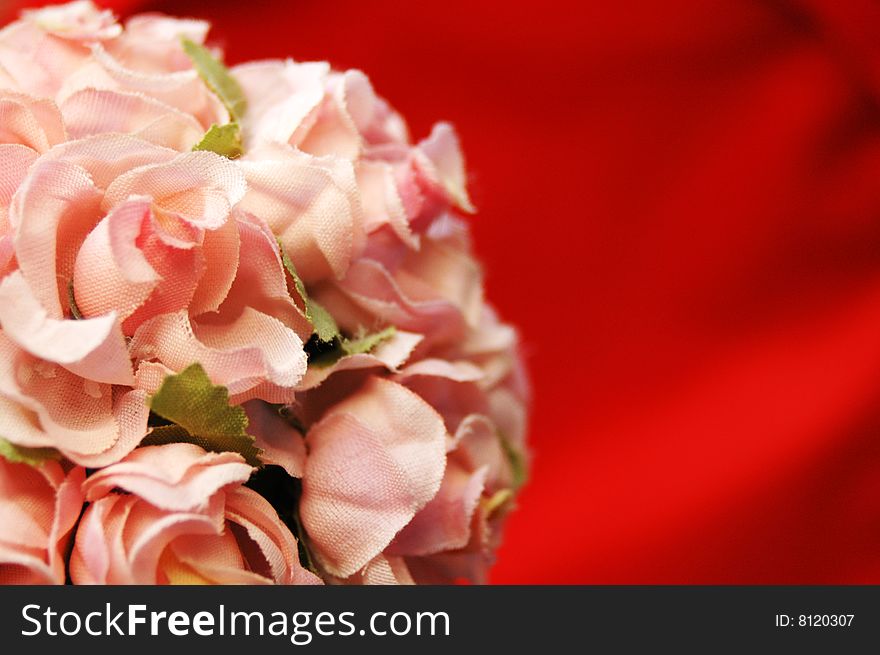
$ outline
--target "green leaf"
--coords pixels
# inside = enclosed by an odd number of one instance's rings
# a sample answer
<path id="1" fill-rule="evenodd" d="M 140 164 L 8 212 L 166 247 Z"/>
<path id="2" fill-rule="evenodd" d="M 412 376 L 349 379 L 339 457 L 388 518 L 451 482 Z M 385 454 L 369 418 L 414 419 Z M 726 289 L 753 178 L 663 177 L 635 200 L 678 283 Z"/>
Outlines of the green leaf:
<path id="1" fill-rule="evenodd" d="M 503 506 L 513 499 L 515 493 L 510 489 L 500 489 L 490 497 L 483 501 L 483 506 L 486 516 L 490 517 Z"/>
<path id="2" fill-rule="evenodd" d="M 208 130 L 200 142 L 193 146 L 192 151 L 210 151 L 218 154 L 230 159 L 236 159 L 242 155 L 243 151 L 240 126 L 236 121 L 222 126 L 215 124 Z"/>
<path id="3" fill-rule="evenodd" d="M 183 49 L 192 61 L 195 68 L 203 80 L 225 105 L 233 121 L 239 121 L 243 116 L 248 106 L 243 92 L 239 84 L 224 65 L 214 57 L 208 49 L 184 37 L 182 41 Z"/>
<path id="4" fill-rule="evenodd" d="M 303 283 L 296 270 L 295 266 L 279 240 L 278 244 L 284 266 L 293 279 L 295 289 L 302 300 L 306 317 L 312 325 L 315 333 L 322 342 L 329 343 L 341 336 L 337 324 L 331 314 L 322 306 L 310 298 Z"/>
<path id="5" fill-rule="evenodd" d="M 36 467 L 41 465 L 48 460 L 61 460 L 61 454 L 56 450 L 52 448 L 32 448 L 19 446 L 1 437 L 0 438 L 0 455 L 12 463 L 21 463 Z"/>
<path id="6" fill-rule="evenodd" d="M 308 300 L 308 295 L 304 285 L 296 270 L 295 266 L 285 250 L 279 238 L 277 241 L 281 255 L 283 265 L 292 278 L 297 292 L 305 304 Z"/>
<path id="7" fill-rule="evenodd" d="M 141 441 L 140 446 L 164 445 L 175 443 L 190 443 L 198 446 L 207 451 L 214 452 L 236 452 L 242 455 L 249 464 L 257 467 L 262 466 L 262 461 L 258 458 L 262 451 L 255 444 L 253 439 L 242 439 L 233 444 L 226 442 L 219 442 L 215 439 L 202 437 L 198 435 L 193 435 L 181 426 L 172 424 L 153 428 L 149 434 Z"/>
<path id="8" fill-rule="evenodd" d="M 315 333 L 321 341 L 329 343 L 339 336 L 340 332 L 337 324 L 331 314 L 322 306 L 310 298 L 306 304 L 306 315 L 312 324 Z"/>
<path id="9" fill-rule="evenodd" d="M 395 326 L 390 326 L 380 331 L 370 334 L 361 333 L 361 335 L 351 340 L 340 335 L 328 347 L 317 352 L 310 352 L 309 359 L 309 366 L 321 368 L 331 366 L 344 356 L 369 353 L 382 342 L 397 334 Z"/>
<path id="10" fill-rule="evenodd" d="M 159 389 L 148 401 L 153 413 L 177 425 L 155 427 L 142 444 L 149 445 L 182 441 L 199 445 L 206 450 L 217 452 L 231 451 L 239 453 L 253 466 L 260 466 L 259 451 L 253 437 L 247 434 L 248 419 L 243 407 L 229 405 L 228 391 L 225 387 L 212 384 L 202 366 L 196 363 L 177 374 L 167 376 Z"/>
<path id="11" fill-rule="evenodd" d="M 394 336 L 397 328 L 391 326 L 372 334 L 362 334 L 352 340 L 343 337 L 333 316 L 321 305 L 309 297 L 304 284 L 298 274 L 294 264 L 279 240 L 278 243 L 284 267 L 292 277 L 296 291 L 302 300 L 306 317 L 313 326 L 314 333 L 320 341 L 326 344 L 334 344 L 333 349 L 324 352 L 309 363 L 319 366 L 326 366 L 333 363 L 343 356 L 348 355 L 368 353 L 382 342 Z"/>
<path id="12" fill-rule="evenodd" d="M 513 485 L 514 489 L 518 489 L 527 481 L 528 475 L 528 466 L 524 455 L 516 448 L 515 448 L 505 436 L 499 432 L 499 437 L 503 451 L 511 467 L 513 476 Z"/>
<path id="13" fill-rule="evenodd" d="M 352 340 L 344 339 L 341 342 L 341 347 L 346 355 L 363 354 L 368 353 L 382 342 L 391 338 L 396 334 L 396 328 L 392 325 L 378 332 L 364 335 Z"/>
<path id="14" fill-rule="evenodd" d="M 68 299 L 70 311 L 72 316 L 74 320 L 82 320 L 83 316 L 80 311 L 78 307 L 75 299 L 75 295 L 73 286 L 73 282 L 71 279 L 68 284 Z"/>

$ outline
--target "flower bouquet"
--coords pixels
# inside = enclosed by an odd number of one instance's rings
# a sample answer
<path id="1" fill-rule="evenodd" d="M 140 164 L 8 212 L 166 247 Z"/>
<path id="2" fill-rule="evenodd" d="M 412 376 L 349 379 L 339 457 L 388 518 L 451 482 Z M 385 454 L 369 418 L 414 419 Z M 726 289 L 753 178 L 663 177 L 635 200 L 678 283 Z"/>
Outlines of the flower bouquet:
<path id="1" fill-rule="evenodd" d="M 449 124 L 438 124 L 427 138 L 413 145 L 404 122 L 358 71 L 336 72 L 323 62 L 263 61 L 225 68 L 219 52 L 205 45 L 208 24 L 154 14 L 134 16 L 121 26 L 111 13 L 82 1 L 30 11 L 0 31 L 0 583 L 149 584 L 183 583 L 368 584 L 483 582 L 527 468 L 525 432 L 528 391 L 514 333 L 483 300 L 481 269 L 472 254 L 464 215 L 473 212 L 457 137 Z"/>

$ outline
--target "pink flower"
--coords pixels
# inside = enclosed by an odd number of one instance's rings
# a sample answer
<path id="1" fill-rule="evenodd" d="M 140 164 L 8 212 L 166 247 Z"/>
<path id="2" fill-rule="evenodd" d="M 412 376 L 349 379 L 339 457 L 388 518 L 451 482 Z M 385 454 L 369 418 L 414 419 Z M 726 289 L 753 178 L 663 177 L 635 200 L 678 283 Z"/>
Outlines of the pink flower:
<path id="1" fill-rule="evenodd" d="M 114 38 L 122 32 L 121 27 L 117 23 L 111 11 L 107 10 L 99 10 L 89 1 L 81 0 L 62 5 L 48 6 L 38 10 L 25 11 L 23 15 L 26 20 L 31 22 L 48 33 L 59 38 L 77 41 L 97 41 Z"/>
<path id="2" fill-rule="evenodd" d="M 515 334 L 486 309 L 478 329 L 460 343 L 431 350 L 405 366 L 374 361 L 357 366 L 337 364 L 314 390 L 299 396 L 298 415 L 309 424 L 306 441 L 309 451 L 303 474 L 303 494 L 300 512 L 312 547 L 324 571 L 336 581 L 351 584 L 451 583 L 462 580 L 485 582 L 509 511 L 526 470 L 526 410 L 529 394 L 515 346 Z M 392 447 L 417 459 L 423 468 L 417 479 L 431 482 L 431 491 L 420 497 L 397 473 L 408 461 L 395 461 Z M 381 368 L 397 368 L 394 382 L 373 376 Z"/>
<path id="3" fill-rule="evenodd" d="M 384 229 L 371 235 L 365 253 L 352 263 L 344 278 L 317 286 L 315 294 L 334 315 L 345 329 L 354 330 L 359 324 L 392 324 L 401 329 L 424 335 L 420 349 L 459 342 L 479 327 L 483 303 L 482 271 L 470 252 L 470 244 L 463 225 L 455 219 L 444 216 L 432 223 L 430 229 L 420 236 L 418 249 L 410 248 Z"/>
<path id="4" fill-rule="evenodd" d="M 459 140 L 451 126 L 442 122 L 422 141 L 411 141 L 406 124 L 359 71 L 336 72 L 323 62 L 257 61 L 227 71 L 203 48 L 209 24 L 153 14 L 132 17 L 122 27 L 110 13 L 86 1 L 29 11 L 0 33 L 0 435 L 11 449 L 46 449 L 63 460 L 34 469 L 5 463 L 0 481 L 19 496 L 33 485 L 45 507 L 19 542 L 0 531 L 0 554 L 15 551 L 16 575 L 62 582 L 65 568 L 58 554 L 79 510 L 79 484 L 89 505 L 78 527 L 68 573 L 78 583 L 252 582 L 297 583 L 321 581 L 299 565 L 299 549 L 309 552 L 323 579 L 346 584 L 483 581 L 525 470 L 528 393 L 514 330 L 502 323 L 483 299 L 483 275 L 460 214 L 473 212 Z M 268 500 L 246 485 L 253 469 L 237 452 L 209 453 L 189 443 L 141 446 L 176 438 L 194 439 L 208 448 L 239 448 L 250 464 L 262 463 L 291 506 L 280 509 L 303 539 L 299 544 Z M 178 384 L 180 406 L 156 401 L 165 384 Z M 15 499 L 11 526 L 26 522 Z M 172 419 L 181 425 L 150 427 Z"/>
<path id="5" fill-rule="evenodd" d="M 438 124 L 428 139 L 411 147 L 405 122 L 376 93 L 361 71 L 332 72 L 325 63 L 296 63 L 290 60 L 251 63 L 233 69 L 250 103 L 243 125 L 247 156 L 242 162 L 250 189 L 243 206 L 264 217 L 295 260 L 306 282 L 342 279 L 368 246 L 365 236 L 388 229 L 399 243 L 417 251 L 420 242 L 414 230 L 422 231 L 452 203 L 468 212 L 473 210 L 465 188 L 464 163 L 454 131 L 448 124 Z M 279 180 L 297 178 L 300 183 L 285 187 Z M 360 272 L 351 272 L 350 279 L 360 277 Z"/>
<path id="6" fill-rule="evenodd" d="M 71 579 L 77 584 L 321 584 L 319 579 L 299 565 L 296 540 L 266 500 L 243 485 L 253 469 L 234 453 L 210 454 L 191 444 L 178 444 L 140 448 L 121 461 L 91 476 L 82 487 L 89 504 L 78 529 L 70 566 Z"/>
<path id="7" fill-rule="evenodd" d="M 58 91 L 65 79 L 79 69 L 90 56 L 90 46 L 103 40 L 113 38 L 119 34 L 121 29 L 110 12 L 100 11 L 90 2 L 75 2 L 65 5 L 54 6 L 25 12 L 22 19 L 5 27 L 0 34 L 0 82 L 5 86 L 25 93 L 52 98 Z"/>
<path id="8" fill-rule="evenodd" d="M 11 463 L 0 457 L 0 584 L 64 584 L 66 575 L 65 556 L 72 530 L 82 510 L 83 497 L 80 488 L 84 475 L 83 468 L 73 468 L 67 476 L 59 463 L 50 461 L 36 468 L 27 464 Z"/>
<path id="9" fill-rule="evenodd" d="M 445 449 L 446 432 L 441 418 L 429 405 L 399 384 L 371 376 L 364 385 L 348 398 L 335 404 L 309 430 L 306 441 L 309 453 L 304 472 L 300 515 L 320 563 L 327 572 L 338 578 L 346 578 L 356 573 L 382 552 L 395 536 L 438 493 L 446 464 Z"/>
<path id="10" fill-rule="evenodd" d="M 235 164 L 209 151 L 182 154 L 123 135 L 102 135 L 58 145 L 35 161 L 12 199 L 8 219 L 17 268 L 0 282 L 0 323 L 6 340 L 48 367 L 61 366 L 71 394 L 86 395 L 114 396 L 109 386 L 134 387 L 153 392 L 156 386 L 147 373 L 136 375 L 132 363 L 147 369 L 159 367 L 164 375 L 201 361 L 214 383 L 228 386 L 233 395 L 288 402 L 307 364 L 301 341 L 311 330 L 287 291 L 285 274 L 274 238 L 264 222 L 235 208 L 245 191 L 245 180 Z M 119 439 L 120 429 L 107 431 L 105 440 L 79 452 L 87 456 L 109 450 Z M 8 379 L 6 400 L 22 404 L 22 384 Z M 61 446 L 62 437 L 43 424 L 50 446 Z M 73 320 L 73 297 L 83 320 Z M 145 433 L 146 413 L 142 411 L 141 436 Z M 23 444 L 15 429 L 9 439 Z M 95 465 L 73 455 L 76 462 Z M 73 425 L 76 416 L 63 420 Z"/>

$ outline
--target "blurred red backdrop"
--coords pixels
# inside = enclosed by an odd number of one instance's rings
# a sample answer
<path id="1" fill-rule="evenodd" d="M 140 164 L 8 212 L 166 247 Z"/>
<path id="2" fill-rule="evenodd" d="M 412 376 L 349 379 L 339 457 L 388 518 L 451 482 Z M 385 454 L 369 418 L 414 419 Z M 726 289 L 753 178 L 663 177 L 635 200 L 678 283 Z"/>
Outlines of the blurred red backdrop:
<path id="1" fill-rule="evenodd" d="M 359 67 L 407 118 L 417 139 L 439 118 L 455 122 L 463 140 L 478 214 L 472 221 L 477 248 L 487 265 L 489 294 L 505 317 L 521 328 L 536 391 L 531 435 L 535 453 L 532 479 L 510 524 L 492 581 L 504 583 L 880 583 L 880 43 L 880 8 L 871 0 L 540 2 L 299 0 L 284 2 L 118 0 L 104 3 L 122 14 L 151 10 L 210 18 L 229 62 L 270 57 L 329 60 L 338 67 Z"/>

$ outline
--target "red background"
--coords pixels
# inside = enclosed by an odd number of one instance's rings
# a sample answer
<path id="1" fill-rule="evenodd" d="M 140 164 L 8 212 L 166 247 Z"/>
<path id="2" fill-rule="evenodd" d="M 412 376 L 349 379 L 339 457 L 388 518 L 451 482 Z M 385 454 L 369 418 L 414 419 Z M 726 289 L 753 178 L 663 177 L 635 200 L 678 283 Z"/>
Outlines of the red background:
<path id="1" fill-rule="evenodd" d="M 462 137 L 479 214 L 472 221 L 478 251 L 487 265 L 489 294 L 506 318 L 521 327 L 536 390 L 531 436 L 535 453 L 533 477 L 511 522 L 492 580 L 503 583 L 880 583 L 880 94 L 880 8 L 871 0 L 542 2 L 297 0 L 119 1 L 106 3 L 124 15 L 134 8 L 210 18 L 231 62 L 268 57 L 322 59 L 368 72 L 378 90 L 406 115 L 417 139 L 439 118 L 454 121 Z"/>

